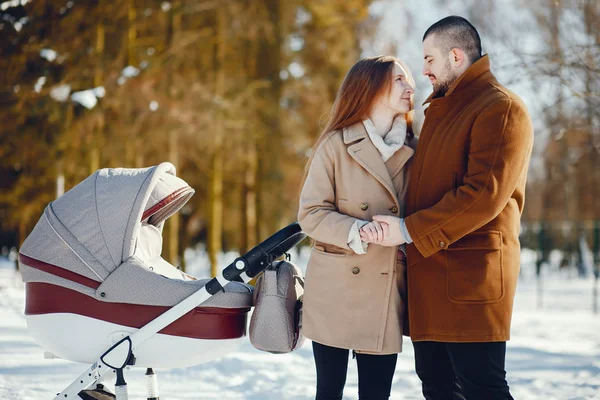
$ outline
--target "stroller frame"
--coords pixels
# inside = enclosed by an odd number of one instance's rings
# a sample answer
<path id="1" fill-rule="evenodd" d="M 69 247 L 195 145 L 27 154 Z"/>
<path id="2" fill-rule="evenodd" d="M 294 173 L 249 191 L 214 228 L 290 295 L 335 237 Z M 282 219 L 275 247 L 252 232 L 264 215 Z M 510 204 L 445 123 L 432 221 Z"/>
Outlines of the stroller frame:
<path id="1" fill-rule="evenodd" d="M 129 365 L 135 365 L 135 348 L 151 337 L 220 291 L 231 281 L 235 281 L 247 283 L 270 265 L 275 259 L 280 257 L 303 240 L 307 236 L 302 232 L 298 223 L 293 223 L 277 232 L 242 256 L 238 257 L 217 276 L 213 278 L 204 286 L 135 332 L 125 337 L 110 347 L 87 369 L 65 389 L 59 393 L 54 399 L 80 399 L 79 393 L 93 385 L 109 372 L 114 371 L 117 375 L 117 400 L 127 400 L 127 390 L 123 375 L 124 368 Z"/>

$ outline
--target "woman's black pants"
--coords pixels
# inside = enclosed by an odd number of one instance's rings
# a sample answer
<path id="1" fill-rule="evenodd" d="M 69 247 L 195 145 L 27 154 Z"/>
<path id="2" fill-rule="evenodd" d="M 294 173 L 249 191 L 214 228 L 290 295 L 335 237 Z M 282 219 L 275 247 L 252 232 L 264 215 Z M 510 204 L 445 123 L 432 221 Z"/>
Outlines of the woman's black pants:
<path id="1" fill-rule="evenodd" d="M 324 345 L 313 341 L 313 350 L 317 374 L 317 387 L 316 400 L 337 400 L 342 399 L 347 373 L 349 350 Z M 357 353 L 356 358 L 358 370 L 358 376 L 359 400 L 386 400 L 390 397 L 392 381 L 397 359 L 397 354 L 385 355 L 374 355 Z"/>

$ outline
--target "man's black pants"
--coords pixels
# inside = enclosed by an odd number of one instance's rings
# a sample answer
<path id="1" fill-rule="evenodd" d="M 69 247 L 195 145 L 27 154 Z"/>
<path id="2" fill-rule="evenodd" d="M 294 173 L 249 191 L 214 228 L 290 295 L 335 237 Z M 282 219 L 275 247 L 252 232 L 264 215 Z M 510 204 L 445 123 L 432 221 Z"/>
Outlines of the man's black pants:
<path id="1" fill-rule="evenodd" d="M 349 354 L 349 350 L 324 345 L 313 341 L 313 350 L 317 373 L 317 389 L 316 400 L 341 400 L 346 380 Z M 392 380 L 397 360 L 397 354 L 385 355 L 373 355 L 356 353 L 356 358 L 358 369 L 359 385 L 359 400 L 387 400 L 390 396 Z"/>
<path id="2" fill-rule="evenodd" d="M 505 364 L 506 342 L 468 343 L 445 343 L 425 341 L 425 342 L 413 342 L 415 354 L 416 372 L 422 382 L 423 394 L 426 400 L 513 400 L 506 379 Z"/>

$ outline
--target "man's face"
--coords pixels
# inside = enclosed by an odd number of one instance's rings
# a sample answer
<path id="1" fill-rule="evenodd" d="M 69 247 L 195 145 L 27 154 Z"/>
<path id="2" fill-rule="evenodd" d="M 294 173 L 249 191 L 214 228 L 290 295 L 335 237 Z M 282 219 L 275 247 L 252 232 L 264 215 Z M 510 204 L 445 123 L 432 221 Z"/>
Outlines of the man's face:
<path id="1" fill-rule="evenodd" d="M 430 34 L 423 42 L 424 65 L 422 73 L 429 78 L 433 87 L 434 97 L 439 97 L 444 96 L 447 91 L 452 84 L 458 77 L 452 69 L 450 61 L 451 55 L 451 51 L 447 54 L 442 54 L 442 52 L 437 46 L 435 38 L 435 34 Z"/>

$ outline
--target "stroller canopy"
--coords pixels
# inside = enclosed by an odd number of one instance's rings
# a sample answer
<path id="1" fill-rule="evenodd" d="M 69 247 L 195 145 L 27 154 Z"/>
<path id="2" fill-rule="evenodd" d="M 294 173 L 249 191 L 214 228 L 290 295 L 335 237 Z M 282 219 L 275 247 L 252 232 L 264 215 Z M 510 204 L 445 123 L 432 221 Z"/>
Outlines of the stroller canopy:
<path id="1" fill-rule="evenodd" d="M 170 163 L 165 162 L 157 166 L 142 169 L 108 168 L 99 170 L 56 200 L 49 204 L 34 231 L 22 246 L 21 252 L 32 257 L 43 255 L 43 261 L 63 266 L 96 280 L 102 281 L 123 262 L 134 254 L 142 222 L 153 225 L 162 231 L 164 221 L 183 207 L 195 191 L 184 181 L 176 177 L 176 168 Z M 47 235 L 54 236 L 53 240 Z"/>

